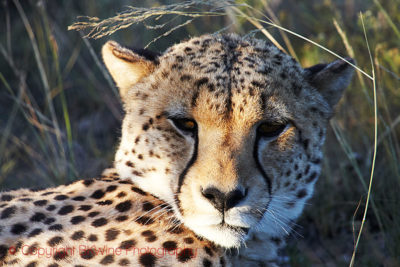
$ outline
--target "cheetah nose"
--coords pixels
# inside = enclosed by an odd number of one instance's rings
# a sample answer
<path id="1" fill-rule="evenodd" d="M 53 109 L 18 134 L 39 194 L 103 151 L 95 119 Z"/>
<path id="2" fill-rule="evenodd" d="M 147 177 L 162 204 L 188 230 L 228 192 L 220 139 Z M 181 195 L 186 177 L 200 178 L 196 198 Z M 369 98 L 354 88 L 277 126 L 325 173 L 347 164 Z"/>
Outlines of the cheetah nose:
<path id="1" fill-rule="evenodd" d="M 214 187 L 208 187 L 210 188 L 202 189 L 202 195 L 209 200 L 214 207 L 221 212 L 227 211 L 231 208 L 236 206 L 239 202 L 245 198 L 247 194 L 247 189 L 245 190 L 236 189 L 227 193 L 223 193 L 218 189 Z"/>

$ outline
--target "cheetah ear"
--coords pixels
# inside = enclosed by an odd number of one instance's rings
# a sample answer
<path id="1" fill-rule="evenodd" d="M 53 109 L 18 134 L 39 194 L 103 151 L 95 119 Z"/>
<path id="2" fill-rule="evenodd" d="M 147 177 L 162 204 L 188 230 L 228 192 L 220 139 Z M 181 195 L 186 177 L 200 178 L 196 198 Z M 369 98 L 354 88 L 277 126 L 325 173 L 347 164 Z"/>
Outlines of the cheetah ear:
<path id="1" fill-rule="evenodd" d="M 107 68 L 119 89 L 121 98 L 124 100 L 129 89 L 143 78 L 152 73 L 157 63 L 157 56 L 146 50 L 133 50 L 123 47 L 114 41 L 109 41 L 102 47 L 102 54 L 103 60 Z"/>
<path id="2" fill-rule="evenodd" d="M 335 106 L 340 99 L 344 90 L 349 84 L 351 80 L 354 70 L 354 68 L 343 60 L 337 60 L 333 62 L 328 64 L 318 64 L 311 67 L 305 69 L 306 77 L 310 84 L 316 88 L 322 95 L 331 107 Z M 355 64 L 354 60 L 350 58 L 346 58 L 347 61 L 353 64 Z"/>

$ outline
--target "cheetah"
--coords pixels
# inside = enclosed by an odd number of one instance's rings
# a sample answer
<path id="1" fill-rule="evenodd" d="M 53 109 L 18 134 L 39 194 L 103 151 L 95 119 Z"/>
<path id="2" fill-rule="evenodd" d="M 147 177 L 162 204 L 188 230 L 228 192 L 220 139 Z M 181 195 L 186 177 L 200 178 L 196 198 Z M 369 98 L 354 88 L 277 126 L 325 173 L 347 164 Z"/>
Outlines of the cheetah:
<path id="1" fill-rule="evenodd" d="M 283 247 L 291 225 L 301 213 L 305 203 L 312 195 L 314 186 L 320 173 L 327 124 L 337 103 L 352 77 L 353 67 L 341 60 L 305 68 L 270 43 L 250 37 L 228 34 L 200 36 L 174 45 L 161 54 L 126 48 L 110 40 L 101 48 L 104 63 L 119 89 L 125 112 L 120 143 L 115 156 L 114 167 L 100 178 L 76 181 L 70 184 L 42 190 L 23 189 L 0 193 L 0 263 L 9 266 L 255 266 L 279 266 L 278 250 Z"/>

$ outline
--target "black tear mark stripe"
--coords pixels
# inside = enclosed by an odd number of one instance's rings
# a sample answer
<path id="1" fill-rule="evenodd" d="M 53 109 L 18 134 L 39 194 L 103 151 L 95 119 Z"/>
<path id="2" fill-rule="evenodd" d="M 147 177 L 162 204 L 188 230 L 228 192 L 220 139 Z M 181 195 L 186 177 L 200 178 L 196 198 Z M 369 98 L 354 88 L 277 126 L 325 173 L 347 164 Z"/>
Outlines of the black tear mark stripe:
<path id="1" fill-rule="evenodd" d="M 253 156 L 256 163 L 257 167 L 261 173 L 265 180 L 267 184 L 268 190 L 269 195 L 271 196 L 271 190 L 272 192 L 271 184 L 271 180 L 269 176 L 267 175 L 260 162 L 258 152 L 260 137 L 261 136 L 257 135 L 256 138 L 253 151 Z"/>
<path id="2" fill-rule="evenodd" d="M 192 156 L 182 173 L 180 174 L 178 182 L 178 187 L 177 192 L 175 195 L 175 199 L 179 210 L 182 216 L 183 214 L 183 209 L 182 209 L 180 204 L 179 195 L 181 192 L 181 188 L 183 184 L 184 179 L 188 171 L 192 165 L 193 165 L 197 158 L 198 150 L 198 132 L 196 132 L 196 134 L 194 136 L 194 142 L 195 140 L 194 146 L 194 150 Z"/>

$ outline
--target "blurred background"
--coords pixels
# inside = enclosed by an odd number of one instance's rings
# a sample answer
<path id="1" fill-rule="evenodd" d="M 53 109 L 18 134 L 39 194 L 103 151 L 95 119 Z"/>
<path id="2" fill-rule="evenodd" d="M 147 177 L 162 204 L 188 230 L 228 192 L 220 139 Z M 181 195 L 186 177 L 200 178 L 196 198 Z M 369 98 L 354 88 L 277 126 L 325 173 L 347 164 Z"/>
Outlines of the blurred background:
<path id="1" fill-rule="evenodd" d="M 305 66 L 335 60 L 334 56 L 313 44 L 264 22 L 272 22 L 311 40 L 342 56 L 350 56 L 356 59 L 358 66 L 371 77 L 358 72 L 337 108 L 336 116 L 331 122 L 326 144 L 323 174 L 317 184 L 315 194 L 291 235 L 287 250 L 292 266 L 348 266 L 351 257 L 365 206 L 374 149 L 374 113 L 372 68 L 361 20 L 362 15 L 371 52 L 375 75 L 378 112 L 377 120 L 378 134 L 375 173 L 367 219 L 356 257 L 355 266 L 400 266 L 400 75 L 400 0 L 321 0 L 299 1 L 292 0 L 214 1 L 88 0 L 78 1 L 0 0 L 0 189 L 5 190 L 23 187 L 37 188 L 56 185 L 80 178 L 98 176 L 103 169 L 111 166 L 120 135 L 120 126 L 123 113 L 117 90 L 102 64 L 99 48 L 110 38 L 126 45 L 163 51 L 171 45 L 189 37 L 212 32 L 234 32 L 244 35 L 249 34 L 262 39 L 270 38 Z M 75 22 L 85 30 L 79 32 L 67 28 Z M 117 18 L 124 18 L 116 24 L 114 15 L 126 11 Z M 88 34 L 99 39 L 82 38 Z M 82 18 L 78 16 L 91 16 L 99 19 Z M 112 18 L 108 23 L 101 20 Z"/>

